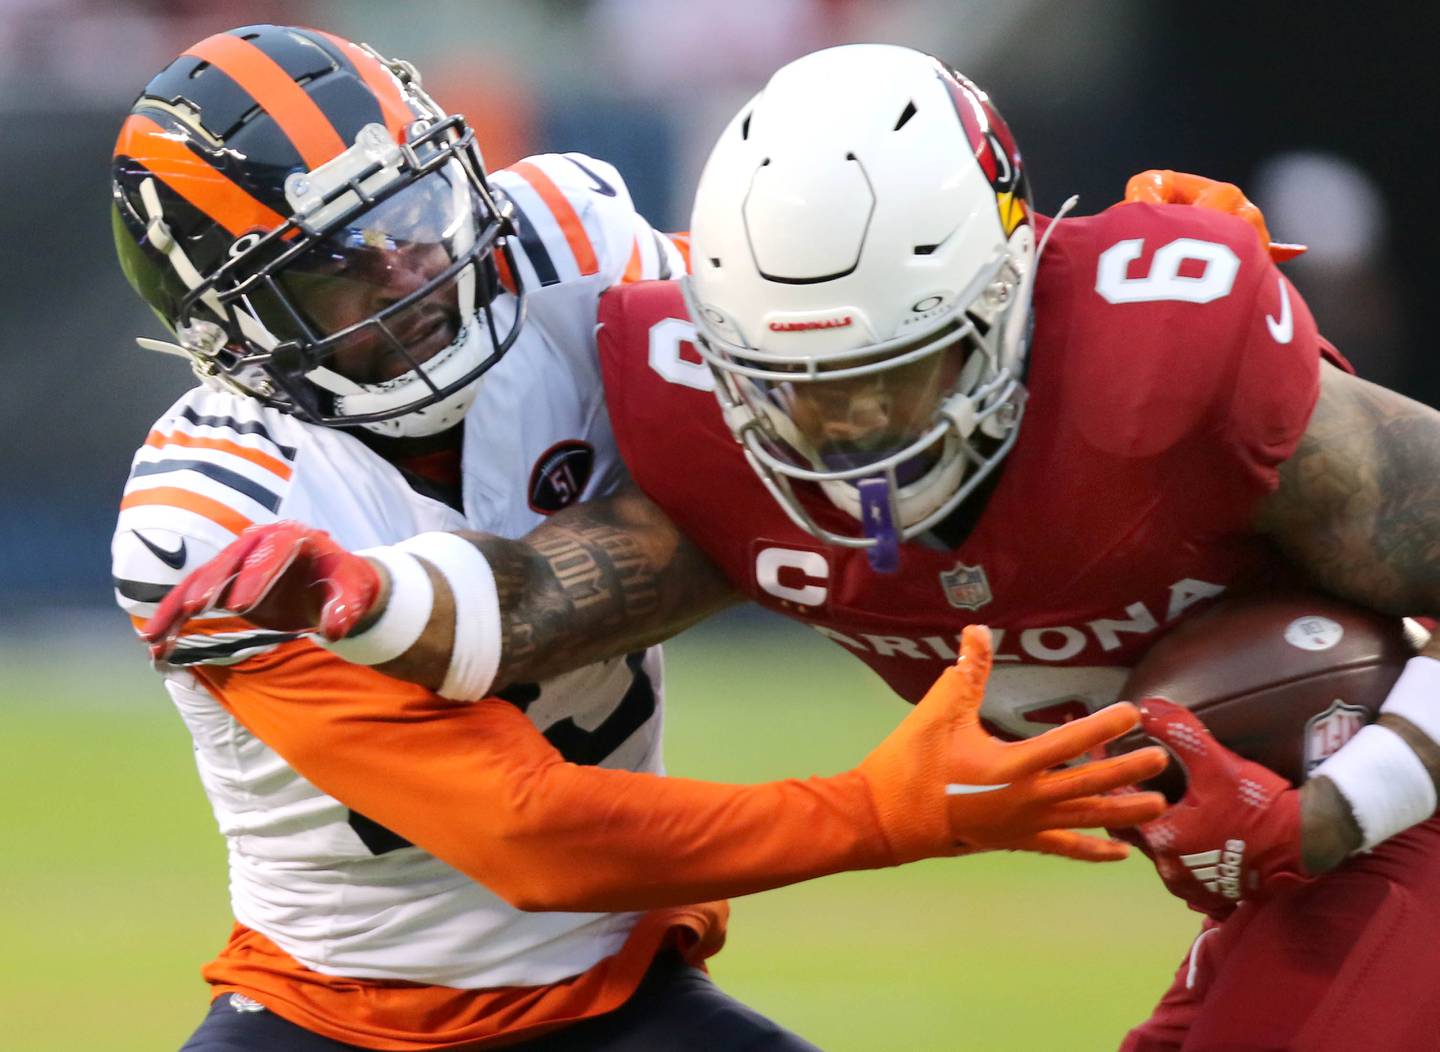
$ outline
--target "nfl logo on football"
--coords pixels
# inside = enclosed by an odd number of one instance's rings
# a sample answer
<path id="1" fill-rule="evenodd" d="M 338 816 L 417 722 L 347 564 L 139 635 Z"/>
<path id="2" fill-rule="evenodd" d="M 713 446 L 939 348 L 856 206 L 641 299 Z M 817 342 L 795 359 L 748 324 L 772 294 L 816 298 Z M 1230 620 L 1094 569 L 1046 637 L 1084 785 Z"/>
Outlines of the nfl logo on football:
<path id="1" fill-rule="evenodd" d="M 1324 760 L 1336 752 L 1366 724 L 1368 712 L 1362 707 L 1347 704 L 1340 699 L 1335 699 L 1325 711 L 1314 716 L 1307 722 L 1305 734 L 1305 770 L 1307 775 Z"/>
<path id="2" fill-rule="evenodd" d="M 979 566 L 968 566 L 958 562 L 952 570 L 940 572 L 939 578 L 947 600 L 954 607 L 972 610 L 976 610 L 990 602 L 993 597 L 983 567 Z"/>

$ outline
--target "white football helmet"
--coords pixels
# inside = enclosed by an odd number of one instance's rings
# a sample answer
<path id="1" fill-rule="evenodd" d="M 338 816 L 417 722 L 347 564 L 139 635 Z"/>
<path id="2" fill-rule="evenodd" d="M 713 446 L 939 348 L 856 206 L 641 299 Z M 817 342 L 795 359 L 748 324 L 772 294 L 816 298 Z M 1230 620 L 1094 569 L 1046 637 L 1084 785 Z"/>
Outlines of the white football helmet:
<path id="1" fill-rule="evenodd" d="M 683 287 L 702 353 L 720 377 L 717 389 L 727 422 L 768 488 L 798 525 L 830 544 L 867 548 L 877 569 L 895 563 L 899 543 L 937 525 L 971 493 L 1011 448 L 1024 407 L 1022 380 L 1036 246 L 1026 179 L 1012 136 L 982 91 L 931 56 L 893 45 L 849 45 L 813 53 L 782 68 L 729 125 L 708 159 L 697 191 L 691 228 L 693 273 Z M 853 534 L 823 528 L 798 497 L 794 482 L 817 483 L 833 503 L 860 523 Z"/>

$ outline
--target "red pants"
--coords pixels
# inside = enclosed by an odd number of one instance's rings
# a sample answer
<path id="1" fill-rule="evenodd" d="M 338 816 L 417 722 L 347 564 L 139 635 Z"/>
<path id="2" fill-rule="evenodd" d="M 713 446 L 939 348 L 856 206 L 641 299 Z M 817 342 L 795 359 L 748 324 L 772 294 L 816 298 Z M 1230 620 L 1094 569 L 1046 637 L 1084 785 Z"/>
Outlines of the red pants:
<path id="1" fill-rule="evenodd" d="M 1423 1052 L 1440 1049 L 1440 821 L 1437 817 L 1383 844 L 1370 854 L 1355 857 L 1329 875 L 1258 904 L 1245 903 L 1223 923 L 1207 922 L 1151 1017 L 1127 1035 L 1120 1052 Z"/>

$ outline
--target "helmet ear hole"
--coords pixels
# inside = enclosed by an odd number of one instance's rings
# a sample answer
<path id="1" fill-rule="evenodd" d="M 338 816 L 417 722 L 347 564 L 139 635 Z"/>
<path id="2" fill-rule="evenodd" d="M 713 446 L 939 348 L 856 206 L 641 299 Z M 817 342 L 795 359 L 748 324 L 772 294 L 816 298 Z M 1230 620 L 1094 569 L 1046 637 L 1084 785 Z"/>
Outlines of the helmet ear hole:
<path id="1" fill-rule="evenodd" d="M 917 112 L 917 107 L 912 99 L 906 106 L 897 121 L 893 130 L 898 132 Z"/>

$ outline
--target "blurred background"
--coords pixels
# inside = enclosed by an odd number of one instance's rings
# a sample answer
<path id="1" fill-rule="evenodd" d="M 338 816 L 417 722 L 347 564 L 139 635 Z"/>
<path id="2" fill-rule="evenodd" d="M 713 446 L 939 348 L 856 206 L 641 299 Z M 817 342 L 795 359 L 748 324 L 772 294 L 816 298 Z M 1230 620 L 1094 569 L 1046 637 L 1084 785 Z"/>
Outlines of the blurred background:
<path id="1" fill-rule="evenodd" d="M 272 20 L 321 27 L 417 63 L 433 96 L 477 125 L 491 169 L 544 149 L 589 151 L 618 165 L 641 208 L 659 228 L 684 229 L 698 166 L 724 122 L 777 65 L 817 47 L 863 39 L 908 44 L 940 55 L 989 90 L 1018 138 L 1042 212 L 1078 192 L 1082 214 L 1117 201 L 1128 175 L 1149 166 L 1185 169 L 1240 183 L 1266 212 L 1275 237 L 1310 244 L 1309 254 L 1286 266 L 1329 336 L 1369 378 L 1440 404 L 1440 372 L 1429 344 L 1440 320 L 1434 205 L 1440 4 L 1155 3 L 1144 0 L 530 0 L 0 0 L 0 388 L 0 679 L 4 860 L 0 865 L 0 1046 L 22 1050 L 175 1048 L 204 1008 L 198 965 L 219 946 L 228 925 L 222 851 L 188 758 L 184 734 L 109 598 L 108 538 L 129 459 L 155 417 L 191 382 L 184 365 L 134 348 L 134 335 L 163 335 L 120 276 L 109 237 L 107 164 L 120 121 L 144 82 L 193 41 L 232 26 Z M 1161 991 L 1195 927 L 1143 864 L 1092 868 L 1027 859 L 983 859 L 826 881 L 738 903 L 731 945 L 714 964 L 719 981 L 827 1048 L 1111 1048 Z M 899 704 L 859 665 L 805 631 L 743 616 L 694 632 L 675 647 L 669 761 L 675 773 L 745 780 L 846 768 L 900 715 Z"/>

